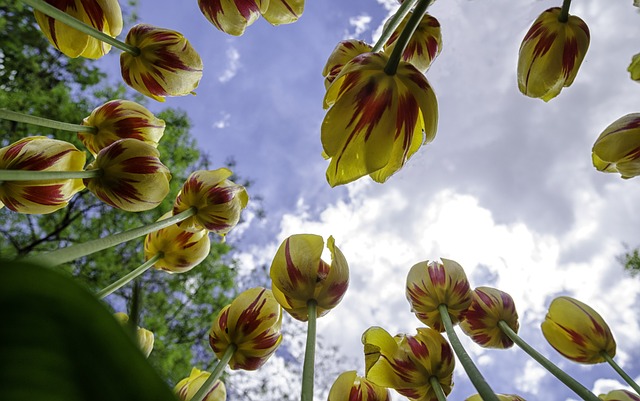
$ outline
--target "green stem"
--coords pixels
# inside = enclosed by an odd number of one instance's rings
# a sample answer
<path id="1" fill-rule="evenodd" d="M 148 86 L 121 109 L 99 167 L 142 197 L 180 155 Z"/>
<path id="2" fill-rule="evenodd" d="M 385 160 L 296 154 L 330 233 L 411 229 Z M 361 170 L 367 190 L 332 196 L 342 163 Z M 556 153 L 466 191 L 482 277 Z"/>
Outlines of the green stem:
<path id="1" fill-rule="evenodd" d="M 571 4 L 571 0 L 563 0 L 563 3 L 560 14 L 559 13 L 558 20 L 560 22 L 565 23 L 568 21 L 570 4 Z"/>
<path id="2" fill-rule="evenodd" d="M 217 379 L 219 378 L 235 352 L 237 350 L 237 346 L 234 344 L 230 344 L 226 350 L 222 357 L 218 362 L 216 366 L 211 374 L 196 393 L 191 399 L 190 401 L 202 401 L 206 396 L 212 389 Z"/>
<path id="3" fill-rule="evenodd" d="M 13 181 L 45 181 L 52 180 L 50 181 L 69 179 L 79 179 L 100 177 L 102 174 L 102 169 L 93 169 L 95 170 L 73 171 L 42 171 L 20 170 L 0 170 L 0 182 Z"/>
<path id="4" fill-rule="evenodd" d="M 140 56 L 140 49 L 118 40 L 75 18 L 42 0 L 22 0 L 22 1 L 46 15 L 55 19 L 67 25 L 99 40 L 107 43 L 121 50 L 136 56 Z"/>
<path id="5" fill-rule="evenodd" d="M 419 0 L 411 16 L 395 44 L 394 48 L 385 67 L 385 73 L 388 75 L 395 75 L 395 74 L 403 53 L 406 47 L 417 27 L 420 23 L 428 7 L 432 0 Z"/>
<path id="6" fill-rule="evenodd" d="M 172 225 L 184 220 L 196 214 L 197 210 L 194 206 L 180 213 L 145 226 L 133 229 L 120 233 L 97 239 L 38 255 L 24 257 L 22 260 L 34 263 L 45 264 L 49 266 L 56 266 L 76 259 L 117 245 L 147 234 L 154 232 Z"/>
<path id="7" fill-rule="evenodd" d="M 612 359 L 606 352 L 602 352 L 601 355 L 618 374 L 633 388 L 636 393 L 640 395 L 640 386 Z"/>
<path id="8" fill-rule="evenodd" d="M 431 385 L 435 393 L 436 397 L 438 401 L 446 401 L 446 396 L 438 379 L 436 376 L 431 376 L 429 379 Z"/>
<path id="9" fill-rule="evenodd" d="M 155 262 L 156 262 L 163 257 L 163 253 L 158 253 L 137 268 L 103 289 L 95 295 L 100 299 L 104 298 L 128 283 L 140 275 L 153 266 Z"/>
<path id="10" fill-rule="evenodd" d="M 5 109 L 0 109 L 0 119 L 2 119 L 44 127 L 73 132 L 83 132 L 96 133 L 97 129 L 92 126 L 66 123 L 53 120 L 12 111 Z"/>
<path id="11" fill-rule="evenodd" d="M 493 390 L 491 388 L 473 362 L 461 343 L 455 331 L 450 317 L 448 312 L 447 305 L 441 304 L 438 308 L 448 337 L 452 347 L 469 378 L 481 397 L 485 401 L 499 401 Z"/>
<path id="12" fill-rule="evenodd" d="M 417 0 L 405 0 L 400 6 L 394 15 L 390 18 L 383 31 L 380 37 L 375 44 L 371 52 L 379 52 L 395 30 L 400 24 L 404 18 L 409 12 L 411 7 L 415 4 Z"/>
<path id="13" fill-rule="evenodd" d="M 316 311 L 317 305 L 316 300 L 312 299 L 307 301 L 308 323 L 307 336 L 302 378 L 301 401 L 313 401 L 314 379 L 314 364 L 315 356 L 316 334 Z"/>
<path id="14" fill-rule="evenodd" d="M 575 393 L 584 400 L 589 401 L 602 401 L 585 387 L 533 348 L 514 332 L 511 328 L 505 321 L 501 320 L 498 325 L 502 332 L 506 335 L 524 351 Z"/>

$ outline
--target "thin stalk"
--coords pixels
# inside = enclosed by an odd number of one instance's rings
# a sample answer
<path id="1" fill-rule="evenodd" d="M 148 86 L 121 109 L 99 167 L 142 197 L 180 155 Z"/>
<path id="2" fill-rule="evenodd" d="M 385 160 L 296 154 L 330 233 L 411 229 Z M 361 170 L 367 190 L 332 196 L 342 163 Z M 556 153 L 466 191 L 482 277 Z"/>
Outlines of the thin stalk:
<path id="1" fill-rule="evenodd" d="M 20 0 L 35 9 L 73 28 L 124 51 L 136 56 L 140 56 L 140 49 L 116 39 L 75 18 L 42 0 Z"/>
<path id="2" fill-rule="evenodd" d="M 585 387 L 533 348 L 514 332 L 506 322 L 501 320 L 498 325 L 502 332 L 506 335 L 524 351 L 542 366 L 580 397 L 584 400 L 589 401 L 602 401 Z"/>
<path id="3" fill-rule="evenodd" d="M 206 396 L 213 388 L 216 380 L 219 378 L 235 352 L 237 350 L 237 346 L 234 344 L 230 344 L 226 350 L 222 357 L 218 362 L 216 366 L 211 374 L 196 393 L 191 399 L 191 401 L 202 401 Z"/>
<path id="4" fill-rule="evenodd" d="M 36 263 L 45 264 L 49 266 L 56 266 L 94 253 L 117 245 L 172 225 L 184 220 L 196 214 L 197 210 L 194 206 L 180 213 L 145 226 L 133 229 L 120 233 L 82 243 L 42 254 L 22 258 L 22 260 Z"/>
<path id="5" fill-rule="evenodd" d="M 564 23 L 568 22 L 570 3 L 571 5 L 571 0 L 563 0 L 561 11 L 558 17 L 558 21 Z"/>
<path id="6" fill-rule="evenodd" d="M 308 322 L 307 336 L 302 378 L 301 401 L 313 401 L 314 379 L 314 364 L 315 356 L 316 334 L 316 311 L 317 305 L 316 300 L 312 299 L 307 302 Z"/>
<path id="7" fill-rule="evenodd" d="M 0 119 L 2 119 L 44 127 L 73 132 L 86 132 L 93 133 L 97 132 L 96 127 L 84 125 L 67 123 L 36 116 L 21 113 L 5 109 L 0 109 Z"/>
<path id="8" fill-rule="evenodd" d="M 421 21 L 428 7 L 432 0 L 419 0 L 411 16 L 399 37 L 385 67 L 385 73 L 388 75 L 395 75 L 395 74 L 403 53 L 414 32 Z"/>
<path id="9" fill-rule="evenodd" d="M 13 181 L 43 181 L 52 180 L 50 181 L 69 179 L 79 179 L 100 177 L 102 174 L 102 169 L 93 169 L 95 170 L 71 171 L 42 171 L 20 170 L 0 170 L 0 182 Z"/>
<path id="10" fill-rule="evenodd" d="M 432 375 L 429 379 L 431 385 L 435 393 L 436 397 L 438 401 L 445 401 L 447 400 L 443 390 L 437 377 Z"/>
<path id="11" fill-rule="evenodd" d="M 102 299 L 119 289 L 146 271 L 156 262 L 163 257 L 163 253 L 158 253 L 141 265 L 135 269 L 113 283 L 101 290 L 95 295 L 100 299 Z"/>
<path id="12" fill-rule="evenodd" d="M 469 378 L 481 397 L 485 401 L 499 401 L 496 395 L 477 368 L 468 354 L 465 350 L 456 334 L 446 305 L 441 303 L 438 308 L 448 337 L 452 347 Z"/>
<path id="13" fill-rule="evenodd" d="M 601 355 L 618 374 L 633 388 L 636 393 L 640 395 L 640 386 L 618 365 L 606 352 L 602 352 Z"/>
<path id="14" fill-rule="evenodd" d="M 411 8 L 418 0 L 405 0 L 400 6 L 394 15 L 390 18 L 383 31 L 380 37 L 375 44 L 371 52 L 379 52 L 395 30 L 400 24 L 404 18 L 409 12 Z"/>

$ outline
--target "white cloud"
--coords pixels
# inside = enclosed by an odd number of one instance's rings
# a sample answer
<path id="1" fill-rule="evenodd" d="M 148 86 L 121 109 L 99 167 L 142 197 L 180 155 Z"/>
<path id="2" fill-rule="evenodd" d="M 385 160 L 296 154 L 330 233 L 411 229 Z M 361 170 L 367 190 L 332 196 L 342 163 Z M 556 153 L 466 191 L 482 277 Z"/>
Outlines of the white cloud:
<path id="1" fill-rule="evenodd" d="M 219 129 L 223 129 L 228 127 L 230 123 L 231 114 L 227 112 L 223 111 L 218 114 L 220 114 L 220 118 L 215 121 L 212 125 L 215 128 Z"/>
<path id="2" fill-rule="evenodd" d="M 240 54 L 238 50 L 233 47 L 229 47 L 226 52 L 227 64 L 227 68 L 223 72 L 218 78 L 221 83 L 225 83 L 229 81 L 236 76 L 238 70 L 241 66 L 240 59 Z"/>
<path id="3" fill-rule="evenodd" d="M 349 18 L 349 25 L 354 28 L 353 32 L 346 32 L 344 38 L 347 39 L 354 38 L 358 38 L 365 32 L 369 29 L 369 25 L 372 19 L 368 14 L 363 14 Z"/>

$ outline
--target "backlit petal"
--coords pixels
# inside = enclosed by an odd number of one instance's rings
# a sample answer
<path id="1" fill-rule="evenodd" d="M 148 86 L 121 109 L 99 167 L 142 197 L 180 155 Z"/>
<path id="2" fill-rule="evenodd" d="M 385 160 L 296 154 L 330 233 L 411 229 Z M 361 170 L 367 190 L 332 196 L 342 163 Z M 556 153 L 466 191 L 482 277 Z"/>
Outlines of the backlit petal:
<path id="1" fill-rule="evenodd" d="M 269 23 L 275 26 L 283 24 L 289 24 L 298 20 L 302 15 L 304 10 L 305 0 L 269 0 L 269 4 L 267 10 L 262 15 Z"/>
<path id="2" fill-rule="evenodd" d="M 640 175 L 640 113 L 632 113 L 620 118 L 606 128 L 596 140 L 592 149 L 592 158 L 594 167 L 600 171 L 609 172 L 619 172 L 623 178 L 628 179 Z"/>
<path id="3" fill-rule="evenodd" d="M 210 376 L 210 373 L 206 371 L 201 371 L 194 367 L 188 377 L 179 381 L 174 388 L 174 392 L 180 401 L 190 401 Z M 224 383 L 219 380 L 216 380 L 212 388 L 204 397 L 202 401 L 226 401 L 226 389 Z"/>
<path id="4" fill-rule="evenodd" d="M 247 27 L 257 20 L 261 13 L 266 12 L 270 4 L 270 0 L 198 0 L 199 7 L 204 16 L 218 29 L 226 33 L 237 36 L 242 35 Z"/>

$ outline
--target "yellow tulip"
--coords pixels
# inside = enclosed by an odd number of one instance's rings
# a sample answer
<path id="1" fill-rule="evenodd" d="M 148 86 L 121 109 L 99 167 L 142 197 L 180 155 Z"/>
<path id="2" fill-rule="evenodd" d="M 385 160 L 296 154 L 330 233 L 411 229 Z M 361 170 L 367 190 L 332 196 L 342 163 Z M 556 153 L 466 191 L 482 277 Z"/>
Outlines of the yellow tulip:
<path id="1" fill-rule="evenodd" d="M 511 394 L 496 394 L 497 398 L 501 401 L 526 401 L 525 399 L 517 395 Z M 476 394 L 468 398 L 464 401 L 483 401 L 482 397 L 478 394 Z"/>
<path id="2" fill-rule="evenodd" d="M 174 392 L 180 401 L 190 401 L 211 374 L 206 371 L 201 371 L 194 367 L 191 371 L 189 376 L 179 381 L 174 388 Z M 226 389 L 224 383 L 217 379 L 212 389 L 204 397 L 201 401 L 226 401 Z"/>
<path id="3" fill-rule="evenodd" d="M 305 0 L 269 0 L 267 10 L 261 14 L 269 23 L 275 26 L 283 24 L 289 24 L 298 20 L 304 12 Z"/>
<path id="4" fill-rule="evenodd" d="M 238 36 L 242 35 L 247 27 L 257 20 L 261 14 L 266 13 L 271 0 L 198 0 L 199 7 L 204 16 L 218 29 L 228 34 Z"/>
<path id="5" fill-rule="evenodd" d="M 150 331 L 141 327 L 137 327 L 136 334 L 138 346 L 146 358 L 149 356 L 153 349 L 154 343 L 154 334 Z M 127 324 L 129 320 L 129 316 L 123 312 L 119 312 L 114 314 L 114 316 L 123 326 Z"/>
<path id="6" fill-rule="evenodd" d="M 640 113 L 632 113 L 620 118 L 606 128 L 595 141 L 592 150 L 592 161 L 595 168 L 599 171 L 616 173 L 620 173 L 623 179 L 627 179 L 640 175 Z"/>
<path id="7" fill-rule="evenodd" d="M 442 38 L 439 20 L 429 14 L 425 14 L 410 39 L 402 55 L 402 60 L 410 63 L 423 73 L 427 71 L 434 60 L 440 53 L 442 49 Z M 384 45 L 384 52 L 390 55 L 395 47 L 396 42 L 404 29 L 413 12 L 409 12 Z"/>
<path id="8" fill-rule="evenodd" d="M 513 299 L 509 294 L 494 288 L 486 287 L 479 287 L 472 291 L 473 299 L 471 305 L 463 312 L 462 319 L 459 324 L 463 332 L 470 337 L 475 342 L 483 347 L 505 349 L 513 346 L 513 341 L 507 336 L 506 336 L 498 325 L 499 321 L 505 321 L 512 330 L 517 334 L 519 327 L 518 316 Z"/>
<path id="9" fill-rule="evenodd" d="M 640 53 L 635 55 L 634 55 L 630 64 L 627 70 L 630 74 L 631 75 L 631 79 L 635 81 L 640 81 Z"/>
<path id="10" fill-rule="evenodd" d="M 390 394 L 389 390 L 375 384 L 365 378 L 357 376 L 356 371 L 348 371 L 339 375 L 333 384 L 329 392 L 328 401 L 390 401 Z"/>
<path id="11" fill-rule="evenodd" d="M 605 401 L 640 401 L 640 397 L 636 394 L 626 390 L 613 390 L 608 393 L 599 395 L 599 398 Z"/>
<path id="12" fill-rule="evenodd" d="M 329 57 L 323 69 L 322 75 L 325 77 L 325 88 L 328 88 L 338 75 L 344 66 L 346 64 L 358 55 L 372 51 L 372 47 L 365 42 L 353 39 L 340 41 Z"/>

